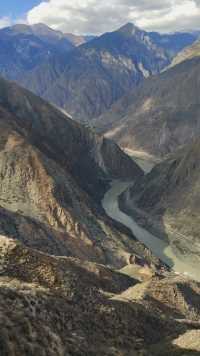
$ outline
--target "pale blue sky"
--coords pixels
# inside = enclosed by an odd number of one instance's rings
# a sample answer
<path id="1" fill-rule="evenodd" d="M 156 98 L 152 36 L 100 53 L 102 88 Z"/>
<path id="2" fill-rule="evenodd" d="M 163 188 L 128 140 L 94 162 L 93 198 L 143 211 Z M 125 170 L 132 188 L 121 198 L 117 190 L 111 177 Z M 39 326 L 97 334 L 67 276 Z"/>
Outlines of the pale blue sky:
<path id="1" fill-rule="evenodd" d="M 40 1 L 42 0 L 3 0 L 1 1 L 0 2 L 0 17 L 11 17 L 14 19 L 24 17 L 27 12 L 32 8 L 42 2 Z"/>

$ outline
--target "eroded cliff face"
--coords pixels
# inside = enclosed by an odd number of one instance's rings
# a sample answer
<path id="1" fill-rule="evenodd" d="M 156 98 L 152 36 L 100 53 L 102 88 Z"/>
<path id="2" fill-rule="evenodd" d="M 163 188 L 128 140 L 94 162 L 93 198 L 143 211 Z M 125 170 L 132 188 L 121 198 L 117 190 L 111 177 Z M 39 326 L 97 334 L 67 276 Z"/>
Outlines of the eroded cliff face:
<path id="1" fill-rule="evenodd" d="M 102 196 L 105 190 L 106 183 L 112 176 L 119 178 L 124 175 L 124 170 L 127 170 L 127 178 L 132 178 L 138 174 L 142 173 L 134 162 L 123 153 L 114 143 L 109 143 L 113 148 L 112 152 L 102 150 L 104 143 L 104 139 L 85 127 L 75 122 L 61 112 L 29 92 L 21 88 L 14 84 L 9 83 L 1 79 L 0 84 L 0 100 L 2 120 L 6 120 L 9 125 L 26 139 L 31 144 L 38 148 L 47 157 L 54 160 L 71 174 L 82 188 L 93 195 Z M 114 165 L 115 157 L 118 168 Z M 110 165 L 109 158 L 113 163 Z M 120 159 L 120 167 L 118 163 Z"/>
<path id="2" fill-rule="evenodd" d="M 82 354 L 93 355 L 138 355 L 147 356 L 173 355 L 192 354 L 197 355 L 200 350 L 199 339 L 198 320 L 200 311 L 197 299 L 200 292 L 199 284 L 178 276 L 168 275 L 168 277 L 153 277 L 143 283 L 139 283 L 134 279 L 103 266 L 72 258 L 51 257 L 34 250 L 26 248 L 15 240 L 11 240 L 4 236 L 0 236 L 0 248 L 1 252 L 0 267 L 0 320 L 1 330 L 0 343 L 2 356 L 11 355 L 22 356 L 36 354 L 41 355 L 45 354 L 62 356 L 66 354 L 78 355 Z"/>
<path id="3" fill-rule="evenodd" d="M 179 150 L 164 161 L 156 166 L 153 170 L 142 179 L 138 180 L 136 184 L 121 197 L 121 203 L 124 209 L 128 209 L 130 214 L 134 214 L 134 210 L 137 217 L 136 209 L 139 209 L 139 214 L 146 223 L 149 228 L 157 232 L 157 236 L 167 237 L 173 245 L 174 250 L 190 260 L 192 264 L 199 260 L 200 251 L 199 247 L 200 233 L 199 235 L 200 222 L 199 218 L 200 210 L 199 198 L 200 198 L 199 174 L 200 164 L 199 166 L 200 143 L 199 139 Z"/>
<path id="4" fill-rule="evenodd" d="M 108 175 L 114 179 L 119 179 L 127 180 L 131 180 L 136 179 L 143 176 L 144 174 L 140 167 L 134 164 L 134 168 L 130 161 L 130 157 L 123 152 L 119 147 L 119 146 L 114 143 L 114 141 L 101 137 L 99 141 L 98 150 L 95 154 L 96 159 L 104 171 L 106 171 Z"/>
<path id="5" fill-rule="evenodd" d="M 0 85 L 0 194 L 1 218 L 0 225 L 2 233 L 7 233 L 9 237 L 17 238 L 30 246 L 55 255 L 69 255 L 113 265 L 120 267 L 126 264 L 129 253 L 138 250 L 137 244 L 122 227 L 118 232 L 113 222 L 106 217 L 99 203 L 109 184 L 110 179 L 124 177 L 127 170 L 127 177 L 139 176 L 143 172 L 113 143 L 108 144 L 113 148 L 104 150 L 104 139 L 94 134 L 72 120 L 50 105 L 14 84 L 1 80 Z M 140 246 L 144 253 L 144 248 Z"/>

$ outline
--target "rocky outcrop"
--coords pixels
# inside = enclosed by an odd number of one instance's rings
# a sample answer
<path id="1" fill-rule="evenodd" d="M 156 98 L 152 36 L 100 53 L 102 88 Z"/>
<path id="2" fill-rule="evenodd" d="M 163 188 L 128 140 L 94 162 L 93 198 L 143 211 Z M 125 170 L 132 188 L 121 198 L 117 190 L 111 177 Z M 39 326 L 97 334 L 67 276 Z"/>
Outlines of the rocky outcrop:
<path id="1" fill-rule="evenodd" d="M 123 299 L 135 301 L 145 301 L 148 305 L 148 303 L 152 303 L 152 307 L 156 305 L 163 310 L 164 313 L 167 312 L 169 316 L 173 317 L 177 319 L 185 318 L 184 320 L 198 321 L 200 311 L 198 303 L 198 296 L 200 293 L 200 284 L 190 280 L 189 281 L 187 277 L 173 276 L 169 274 L 164 278 L 154 276 L 147 281 L 135 285 L 131 287 L 126 291 L 121 293 L 120 298 Z"/>
<path id="2" fill-rule="evenodd" d="M 199 304 L 196 299 L 199 294 L 199 285 L 189 280 L 179 277 L 169 276 L 165 279 L 154 278 L 150 281 L 138 285 L 134 279 L 100 265 L 81 261 L 73 258 L 52 257 L 27 248 L 13 240 L 0 236 L 1 257 L 0 262 L 0 320 L 1 330 L 0 343 L 2 356 L 11 355 L 44 354 L 61 356 L 65 354 L 110 355 L 125 355 L 160 356 L 161 349 L 163 355 L 189 355 L 186 350 L 192 347 L 193 355 L 198 354 L 199 346 L 193 339 L 198 335 L 198 331 L 191 326 L 199 316 Z M 138 299 L 137 287 L 142 289 L 143 295 Z M 190 326 L 180 322 L 190 317 Z M 187 308 L 189 302 L 190 314 Z"/>
<path id="3" fill-rule="evenodd" d="M 95 157 L 97 157 L 97 161 L 105 172 L 106 171 L 108 175 L 115 179 L 120 177 L 121 179 L 126 180 L 133 179 L 143 176 L 143 172 L 140 167 L 134 164 L 134 168 L 130 162 L 130 158 L 128 155 L 124 154 L 122 150 L 111 140 L 101 137 L 100 141 L 100 145 L 95 153 Z"/>

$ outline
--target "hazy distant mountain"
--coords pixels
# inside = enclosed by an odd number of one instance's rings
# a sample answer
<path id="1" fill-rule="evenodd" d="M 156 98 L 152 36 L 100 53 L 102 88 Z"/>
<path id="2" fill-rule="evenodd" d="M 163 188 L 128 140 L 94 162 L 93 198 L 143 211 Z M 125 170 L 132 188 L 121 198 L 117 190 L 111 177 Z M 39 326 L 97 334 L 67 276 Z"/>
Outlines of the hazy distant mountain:
<path id="1" fill-rule="evenodd" d="M 92 40 L 95 38 L 96 38 L 96 36 L 88 35 L 84 36 L 71 34 L 69 33 L 65 33 L 64 36 L 67 37 L 67 38 L 73 45 L 78 46 L 79 46 Z"/>
<path id="2" fill-rule="evenodd" d="M 63 71 L 67 53 L 75 47 L 62 33 L 54 31 L 46 26 L 41 24 L 32 26 L 22 25 L 18 25 L 0 30 L 0 45 L 1 49 L 0 54 L 0 72 L 5 78 L 17 81 L 25 86 L 31 81 L 31 83 L 36 82 L 35 91 L 41 94 L 50 84 L 51 80 L 55 80 L 59 74 Z M 42 69 L 44 71 L 41 79 L 39 73 L 37 77 L 33 74 L 38 70 L 40 74 Z"/>
<path id="3" fill-rule="evenodd" d="M 170 63 L 173 56 L 180 50 L 196 40 L 197 34 L 181 34 L 162 35 L 154 33 L 149 33 L 139 29 L 132 24 L 128 24 L 116 31 L 105 34 L 97 38 L 76 36 L 55 31 L 42 24 L 32 26 L 18 25 L 0 31 L 0 43 L 1 47 L 0 60 L 0 72 L 6 78 L 15 80 L 28 89 L 63 108 L 77 119 L 85 120 L 98 116 L 105 111 L 128 91 L 138 85 L 144 78 L 157 73 Z M 76 48 L 80 43 L 85 43 Z M 83 42 L 89 40 L 88 44 Z"/>
<path id="4" fill-rule="evenodd" d="M 66 67 L 60 78 L 50 87 L 44 95 L 44 97 L 69 111 L 71 115 L 77 118 L 85 120 L 89 118 L 96 117 L 106 110 L 118 99 L 131 89 L 135 87 L 145 78 L 157 73 L 170 63 L 172 56 L 185 46 L 192 43 L 195 39 L 195 35 L 179 34 L 164 36 L 158 34 L 146 32 L 129 23 L 118 30 L 101 36 L 80 47 L 77 51 L 72 52 L 67 61 Z"/>
<path id="5" fill-rule="evenodd" d="M 39 24 L 31 26 L 23 25 L 16 25 L 12 27 L 5 28 L 0 30 L 1 58 L 0 64 L 2 69 L 1 72 L 4 70 L 8 76 L 15 78 L 14 65 L 16 69 L 16 75 L 23 70 L 31 70 L 51 56 L 57 53 L 65 53 L 73 49 L 74 46 L 61 32 L 55 31 L 43 24 Z"/>
<path id="6" fill-rule="evenodd" d="M 171 67 L 172 67 L 186 60 L 192 59 L 192 58 L 196 57 L 200 57 L 200 40 L 198 40 L 191 46 L 187 47 L 176 56 L 173 60 L 170 66 Z"/>
<path id="7" fill-rule="evenodd" d="M 194 138 L 200 134 L 200 57 L 194 57 L 194 58 L 183 62 L 157 76 L 148 79 L 136 90 L 127 95 L 118 102 L 104 115 L 93 123 L 99 131 L 116 140 L 121 146 L 130 148 L 134 150 L 144 151 L 157 156 L 163 156 L 173 151 L 178 147 L 190 142 Z"/>
<path id="8" fill-rule="evenodd" d="M 160 47 L 166 50 L 170 58 L 174 58 L 174 56 L 181 51 L 186 47 L 191 45 L 196 40 L 200 37 L 200 32 L 193 32 L 189 33 L 183 32 L 177 32 L 169 34 L 162 34 L 155 32 L 150 32 L 149 35 L 152 40 Z"/>
<path id="9" fill-rule="evenodd" d="M 95 38 L 95 36 L 80 36 L 68 33 L 64 33 L 58 30 L 54 30 L 46 25 L 41 23 L 37 23 L 39 24 L 31 25 L 19 24 L 9 27 L 0 30 L 1 37 L 2 35 L 8 36 L 7 40 L 12 37 L 16 40 L 16 46 L 18 41 L 22 40 L 21 35 L 34 36 L 42 40 L 46 44 L 52 45 L 54 47 L 59 51 L 63 50 L 67 51 L 71 50 L 75 46 L 85 43 Z"/>
<path id="10" fill-rule="evenodd" d="M 1 32 L 10 36 L 31 35 L 38 37 L 46 43 L 54 46 L 58 49 L 69 50 L 73 47 L 73 42 L 68 39 L 67 35 L 64 34 L 60 31 L 54 30 L 46 25 L 41 23 L 36 24 L 31 26 L 29 25 L 18 24 L 1 30 Z"/>
<path id="11" fill-rule="evenodd" d="M 25 87 L 31 87 L 32 91 L 41 96 L 48 88 L 62 73 L 65 67 L 68 53 L 77 46 L 79 42 L 83 43 L 90 39 L 69 34 L 63 34 L 62 32 L 53 30 L 44 24 L 38 24 L 31 26 L 20 24 L 0 30 L 0 45 L 1 49 L 0 54 L 0 72 L 5 78 L 16 81 Z"/>
<path id="12" fill-rule="evenodd" d="M 80 47 L 70 55 L 67 61 L 65 70 L 55 84 L 44 94 L 45 98 L 68 110 L 72 115 L 81 119 L 86 119 L 98 115 L 105 110 L 116 100 L 124 94 L 128 89 L 137 84 L 144 76 L 149 76 L 150 72 L 159 70 L 162 66 L 162 63 L 166 64 L 167 62 L 162 50 L 156 51 L 152 43 L 148 43 L 148 39 L 143 39 L 144 33 L 137 29 L 133 25 L 129 24 L 118 31 L 106 34 Z"/>

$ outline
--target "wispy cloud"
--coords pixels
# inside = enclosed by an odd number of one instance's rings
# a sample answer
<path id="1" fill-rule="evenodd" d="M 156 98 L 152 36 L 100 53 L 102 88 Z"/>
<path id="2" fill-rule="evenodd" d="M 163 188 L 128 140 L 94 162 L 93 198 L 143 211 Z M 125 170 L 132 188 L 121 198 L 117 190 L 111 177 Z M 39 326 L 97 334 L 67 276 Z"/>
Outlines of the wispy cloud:
<path id="1" fill-rule="evenodd" d="M 156 30 L 164 32 L 193 29 L 200 29 L 200 0 L 106 0 L 50 0 L 48 1 L 43 1 L 28 12 L 27 17 L 28 24 L 32 24 L 42 22 L 52 27 L 66 32 L 83 33 L 90 33 L 99 34 L 109 30 L 113 30 L 127 22 L 132 21 L 137 25 L 148 30 Z"/>

